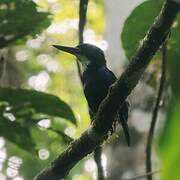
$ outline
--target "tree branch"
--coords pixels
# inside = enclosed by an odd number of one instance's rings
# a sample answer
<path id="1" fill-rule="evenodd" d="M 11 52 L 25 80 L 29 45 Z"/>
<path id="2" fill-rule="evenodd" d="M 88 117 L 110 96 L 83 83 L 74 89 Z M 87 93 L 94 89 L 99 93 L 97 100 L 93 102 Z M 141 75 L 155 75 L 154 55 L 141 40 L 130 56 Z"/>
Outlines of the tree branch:
<path id="1" fill-rule="evenodd" d="M 80 18 L 79 23 L 79 44 L 83 43 L 84 41 L 83 35 L 84 29 L 86 22 L 86 17 L 88 4 L 88 0 L 80 0 L 79 15 L 79 20 Z"/>
<path id="2" fill-rule="evenodd" d="M 78 30 L 79 34 L 79 44 L 83 43 L 84 42 L 83 35 L 84 30 L 86 22 L 86 17 L 88 4 L 88 0 L 80 0 L 79 9 L 79 32 Z M 78 60 L 76 60 L 77 68 L 79 77 L 81 81 L 82 84 L 82 72 L 80 64 Z"/>
<path id="3" fill-rule="evenodd" d="M 137 84 L 150 61 L 153 56 L 165 40 L 174 21 L 176 15 L 180 9 L 180 0 L 178 2 L 174 0 L 167 0 L 164 5 L 159 15 L 150 29 L 136 53 L 128 67 L 118 80 L 114 84 L 111 88 L 107 96 L 100 105 L 98 112 L 91 126 L 82 134 L 80 138 L 71 143 L 67 149 L 61 154 L 57 158 L 51 165 L 34 178 L 34 180 L 56 180 L 61 179 L 66 177 L 72 167 L 80 160 L 89 154 L 108 137 L 108 132 L 111 128 L 117 111 L 123 104 L 127 97 L 131 92 Z"/>

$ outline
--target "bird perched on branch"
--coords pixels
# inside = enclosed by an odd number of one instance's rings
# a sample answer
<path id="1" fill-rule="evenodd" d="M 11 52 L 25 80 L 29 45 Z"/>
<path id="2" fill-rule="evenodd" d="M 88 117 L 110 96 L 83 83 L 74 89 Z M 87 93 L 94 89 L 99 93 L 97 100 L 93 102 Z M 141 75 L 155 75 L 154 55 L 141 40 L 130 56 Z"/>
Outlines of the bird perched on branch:
<path id="1" fill-rule="evenodd" d="M 81 44 L 75 47 L 71 47 L 56 45 L 52 45 L 56 48 L 76 56 L 82 65 L 83 72 L 82 77 L 84 92 L 86 98 L 90 109 L 90 114 L 94 117 L 98 110 L 98 108 L 103 99 L 107 96 L 109 88 L 116 80 L 116 78 L 114 74 L 107 68 L 104 53 L 101 49 L 93 45 L 87 44 Z M 116 118 L 116 121 L 120 123 L 122 126 L 125 136 L 128 145 L 130 145 L 130 137 L 127 123 L 128 115 L 129 104 L 128 101 L 125 101 L 122 107 L 118 110 Z"/>

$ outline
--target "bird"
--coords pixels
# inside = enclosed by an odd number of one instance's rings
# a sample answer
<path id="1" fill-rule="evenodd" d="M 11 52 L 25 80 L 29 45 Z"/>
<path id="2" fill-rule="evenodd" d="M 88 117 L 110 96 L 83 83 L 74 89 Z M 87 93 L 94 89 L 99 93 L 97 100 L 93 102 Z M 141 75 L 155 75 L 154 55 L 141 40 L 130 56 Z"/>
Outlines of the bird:
<path id="1" fill-rule="evenodd" d="M 82 80 L 84 93 L 89 107 L 90 115 L 92 119 L 94 118 L 98 110 L 100 104 L 107 95 L 110 87 L 117 79 L 113 72 L 111 71 L 107 68 L 105 56 L 103 50 L 102 50 L 98 47 L 94 45 L 85 43 L 83 43 L 73 47 L 71 47 L 59 45 L 53 45 L 53 47 L 57 48 L 57 49 L 73 55 L 77 57 L 77 60 L 81 63 L 82 67 Z M 129 147 L 130 145 L 130 136 L 127 122 L 128 118 L 129 106 L 129 102 L 126 100 L 123 105 L 119 109 L 115 118 L 117 122 L 121 124 L 123 129 L 126 141 Z"/>

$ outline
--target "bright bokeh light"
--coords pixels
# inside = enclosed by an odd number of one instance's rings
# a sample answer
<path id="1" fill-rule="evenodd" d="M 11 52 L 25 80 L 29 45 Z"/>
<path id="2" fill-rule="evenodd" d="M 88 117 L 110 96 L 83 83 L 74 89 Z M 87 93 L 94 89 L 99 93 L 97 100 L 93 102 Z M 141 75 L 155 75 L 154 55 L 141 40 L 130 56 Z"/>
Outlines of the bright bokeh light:
<path id="1" fill-rule="evenodd" d="M 92 44 L 97 46 L 103 50 L 105 51 L 108 47 L 108 45 L 107 41 L 106 41 L 102 39 L 98 40 L 96 39 L 96 35 L 94 31 L 91 29 L 87 29 L 84 33 L 84 42 L 87 43 Z"/>
<path id="2" fill-rule="evenodd" d="M 84 165 L 85 170 L 91 174 L 93 179 L 95 180 L 97 175 L 97 168 L 94 160 L 92 159 L 90 159 L 86 161 Z M 107 165 L 107 158 L 105 154 L 102 154 L 101 156 L 102 164 L 104 171 L 106 177 L 107 177 L 107 173 L 106 169 Z"/>
<path id="3" fill-rule="evenodd" d="M 18 51 L 15 56 L 16 56 L 16 60 L 21 62 L 22 61 L 26 61 L 28 59 L 29 55 L 28 51 L 24 50 L 20 51 Z"/>
<path id="4" fill-rule="evenodd" d="M 15 169 L 19 169 L 21 165 L 23 162 L 23 160 L 19 157 L 15 156 L 11 156 L 8 160 L 8 166 L 11 168 Z"/>
<path id="5" fill-rule="evenodd" d="M 84 166 L 86 171 L 91 173 L 95 171 L 96 169 L 96 165 L 94 161 L 95 160 L 90 159 L 86 161 Z"/>
<path id="6" fill-rule="evenodd" d="M 45 35 L 42 34 L 41 36 L 37 36 L 35 39 L 31 39 L 26 42 L 28 43 L 26 43 L 29 48 L 31 48 L 35 49 L 40 47 L 45 39 Z"/>
<path id="7" fill-rule="evenodd" d="M 23 162 L 21 158 L 16 156 L 11 156 L 9 159 L 9 161 L 17 164 L 22 164 Z"/>
<path id="8" fill-rule="evenodd" d="M 50 155 L 48 150 L 46 149 L 40 149 L 38 153 L 39 157 L 41 160 L 45 160 L 49 158 L 49 154 Z"/>
<path id="9" fill-rule="evenodd" d="M 72 127 L 67 127 L 66 129 L 65 127 L 64 133 L 67 135 L 71 137 L 74 137 L 75 136 L 75 132 L 76 132 L 74 128 Z"/>
<path id="10" fill-rule="evenodd" d="M 69 29 L 73 29 L 77 30 L 78 28 L 78 19 L 67 19 L 69 18 L 66 19 L 63 21 L 56 23 L 52 23 L 47 30 L 47 32 L 52 34 L 54 33 L 65 34 Z"/>
<path id="11" fill-rule="evenodd" d="M 7 176 L 10 177 L 14 177 L 18 175 L 18 171 L 19 170 L 15 169 L 8 167 L 6 171 Z"/>
<path id="12" fill-rule="evenodd" d="M 46 69 L 50 72 L 57 72 L 60 68 L 58 63 L 56 63 L 58 62 L 54 60 L 50 55 L 46 54 L 40 54 L 37 58 L 38 63 L 44 66 L 45 68 L 46 66 Z"/>
<path id="13" fill-rule="evenodd" d="M 9 119 L 11 121 L 15 121 L 16 120 L 15 116 L 11 113 L 6 113 L 8 112 L 4 113 L 3 114 L 4 117 Z"/>
<path id="14" fill-rule="evenodd" d="M 77 174 L 73 176 L 72 180 L 84 180 L 84 176 L 82 175 Z"/>
<path id="15" fill-rule="evenodd" d="M 57 2 L 57 0 L 47 0 L 48 3 L 53 3 Z"/>
<path id="16" fill-rule="evenodd" d="M 18 176 L 12 179 L 13 180 L 25 180 L 21 177 Z"/>
<path id="17" fill-rule="evenodd" d="M 5 143 L 5 139 L 2 137 L 0 137 L 0 150 L 3 146 L 4 148 Z"/>
<path id="18" fill-rule="evenodd" d="M 92 178 L 93 180 L 97 180 L 96 176 L 97 178 L 97 172 L 95 171 L 93 172 L 92 173 Z"/>
<path id="19" fill-rule="evenodd" d="M 0 180 L 6 180 L 6 177 L 2 174 L 0 172 Z"/>
<path id="20" fill-rule="evenodd" d="M 57 2 L 57 0 L 47 0 L 48 3 L 50 7 L 51 11 L 51 12 L 56 13 L 60 11 L 61 10 L 61 6 L 60 2 Z"/>
<path id="21" fill-rule="evenodd" d="M 3 168 L 3 164 L 1 160 L 0 161 L 0 170 L 1 172 Z"/>
<path id="22" fill-rule="evenodd" d="M 107 176 L 107 169 L 106 171 L 107 163 L 107 158 L 105 154 L 103 152 L 101 156 L 101 157 L 103 169 L 104 169 L 105 176 Z"/>
<path id="23" fill-rule="evenodd" d="M 48 119 L 42 119 L 42 120 L 38 122 L 38 125 L 43 128 L 47 128 L 46 129 L 50 127 L 51 125 L 51 121 Z"/>
<path id="24" fill-rule="evenodd" d="M 28 83 L 30 87 L 36 90 L 43 91 L 45 91 L 47 89 L 48 85 L 48 84 L 50 80 L 49 74 L 45 71 L 42 71 L 36 75 L 32 76 L 28 79 Z"/>
<path id="25" fill-rule="evenodd" d="M 7 156 L 6 151 L 6 149 L 5 148 L 1 148 L 0 153 L 0 162 L 4 162 Z"/>
<path id="26" fill-rule="evenodd" d="M 78 122 L 79 121 L 81 120 L 81 116 L 79 112 L 76 111 L 74 112 Z"/>
<path id="27" fill-rule="evenodd" d="M 59 12 L 61 10 L 61 6 L 60 3 L 55 3 L 51 4 L 51 11 L 54 13 Z"/>

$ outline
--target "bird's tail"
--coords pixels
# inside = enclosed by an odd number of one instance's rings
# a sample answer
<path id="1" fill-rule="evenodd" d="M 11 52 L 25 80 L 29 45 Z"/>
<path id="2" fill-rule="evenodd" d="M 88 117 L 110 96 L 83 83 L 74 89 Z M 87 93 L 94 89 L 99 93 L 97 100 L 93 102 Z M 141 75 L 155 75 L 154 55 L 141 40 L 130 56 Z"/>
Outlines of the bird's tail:
<path id="1" fill-rule="evenodd" d="M 121 123 L 123 131 L 124 131 L 125 138 L 128 146 L 130 146 L 130 135 L 128 126 L 127 122 L 128 120 L 129 106 L 129 102 L 125 101 L 125 102 L 121 108 L 118 112 L 118 118 L 117 118 L 119 123 Z"/>

